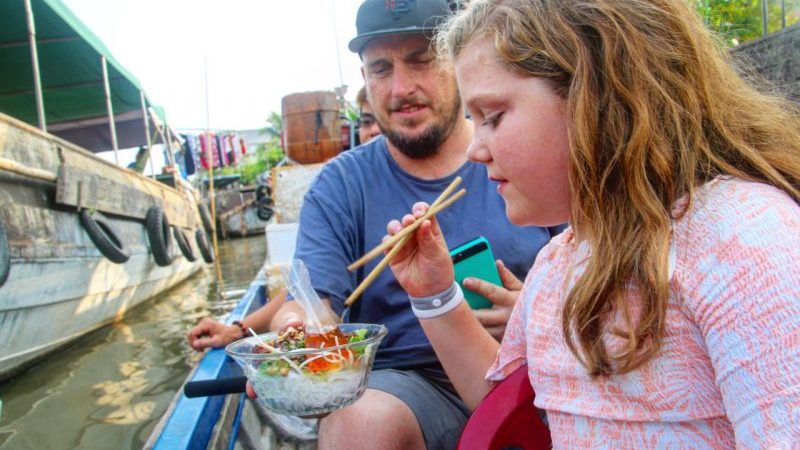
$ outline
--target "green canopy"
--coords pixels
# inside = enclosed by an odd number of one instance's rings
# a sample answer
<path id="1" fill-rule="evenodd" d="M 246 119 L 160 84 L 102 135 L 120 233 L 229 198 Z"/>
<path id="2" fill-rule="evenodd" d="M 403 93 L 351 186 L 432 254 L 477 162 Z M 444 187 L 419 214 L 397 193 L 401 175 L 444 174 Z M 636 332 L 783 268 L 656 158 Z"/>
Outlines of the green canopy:
<path id="1" fill-rule="evenodd" d="M 141 97 L 142 87 L 135 77 L 119 64 L 100 40 L 59 0 L 30 0 L 35 29 L 47 131 L 60 136 L 92 151 L 112 149 L 104 91 L 101 57 L 106 59 L 116 130 L 120 149 L 146 144 Z M 24 0 L 1 0 L 0 6 L 0 111 L 38 127 L 33 65 L 30 48 Z"/>

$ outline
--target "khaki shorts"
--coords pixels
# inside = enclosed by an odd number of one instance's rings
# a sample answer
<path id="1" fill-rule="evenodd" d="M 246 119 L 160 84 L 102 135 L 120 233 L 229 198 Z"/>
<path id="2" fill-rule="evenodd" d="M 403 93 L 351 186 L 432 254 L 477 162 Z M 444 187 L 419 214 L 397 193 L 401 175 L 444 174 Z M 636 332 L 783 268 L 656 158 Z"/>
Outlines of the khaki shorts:
<path id="1" fill-rule="evenodd" d="M 468 409 L 449 385 L 424 375 L 422 371 L 414 370 L 381 369 L 373 371 L 370 375 L 367 383 L 368 388 L 386 392 L 398 398 L 409 406 L 421 427 L 428 450 L 446 450 L 455 449 L 462 431 L 469 415 Z"/>

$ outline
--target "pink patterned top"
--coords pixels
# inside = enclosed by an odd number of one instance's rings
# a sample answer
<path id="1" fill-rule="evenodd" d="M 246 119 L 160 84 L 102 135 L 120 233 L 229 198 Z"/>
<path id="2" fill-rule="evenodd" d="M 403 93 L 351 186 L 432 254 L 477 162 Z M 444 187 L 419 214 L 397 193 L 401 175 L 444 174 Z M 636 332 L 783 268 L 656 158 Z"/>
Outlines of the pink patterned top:
<path id="1" fill-rule="evenodd" d="M 541 252 L 528 276 L 519 302 L 512 315 L 496 361 L 485 376 L 490 380 L 501 380 L 527 360 L 530 381 L 536 393 L 535 406 L 546 410 L 555 448 L 576 449 L 590 448 L 615 449 L 668 448 L 673 449 L 800 448 L 800 262 L 800 207 L 783 192 L 767 185 L 720 177 L 698 190 L 692 209 L 673 226 L 674 261 L 666 332 L 659 355 L 633 373 L 591 379 L 567 347 L 560 328 L 566 286 L 581 274 L 590 255 L 588 245 L 574 244 L 571 228 L 553 239 Z M 619 342 L 609 336 L 605 341 L 612 350 Z"/>

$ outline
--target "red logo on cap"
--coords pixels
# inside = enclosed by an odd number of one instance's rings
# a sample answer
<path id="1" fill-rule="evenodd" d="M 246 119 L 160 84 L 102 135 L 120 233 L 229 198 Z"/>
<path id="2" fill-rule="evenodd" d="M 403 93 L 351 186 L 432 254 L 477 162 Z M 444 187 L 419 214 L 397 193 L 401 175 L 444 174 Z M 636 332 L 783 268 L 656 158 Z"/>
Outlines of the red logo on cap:
<path id="1" fill-rule="evenodd" d="M 415 0 L 385 0 L 385 8 L 394 14 L 409 12 L 411 8 L 411 3 Z"/>

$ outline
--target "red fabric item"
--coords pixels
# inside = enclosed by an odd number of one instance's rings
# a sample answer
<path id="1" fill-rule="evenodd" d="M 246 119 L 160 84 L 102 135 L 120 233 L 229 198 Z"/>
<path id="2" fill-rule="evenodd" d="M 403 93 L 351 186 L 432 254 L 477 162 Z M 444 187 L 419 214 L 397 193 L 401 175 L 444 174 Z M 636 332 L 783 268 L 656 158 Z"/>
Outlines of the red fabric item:
<path id="1" fill-rule="evenodd" d="M 550 432 L 541 420 L 533 404 L 535 395 L 528 378 L 527 364 L 517 369 L 491 390 L 472 413 L 461 435 L 458 445 L 458 450 L 498 450 L 510 448 L 529 450 L 549 450 L 551 446 Z"/>
<path id="2" fill-rule="evenodd" d="M 210 143 L 211 141 L 210 149 L 207 140 L 207 135 L 204 133 L 199 135 L 199 139 L 201 152 L 201 164 L 204 169 L 208 169 L 209 153 L 210 151 L 214 168 L 220 167 L 220 161 L 219 154 L 216 143 L 216 137 L 214 133 L 210 133 Z"/>
<path id="3" fill-rule="evenodd" d="M 241 138 L 240 136 L 239 140 L 241 148 L 241 152 L 243 156 L 244 155 L 247 153 L 247 149 L 246 144 L 244 138 Z"/>

